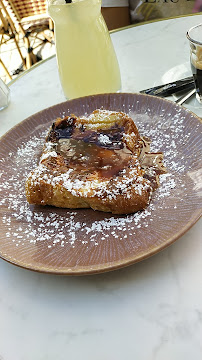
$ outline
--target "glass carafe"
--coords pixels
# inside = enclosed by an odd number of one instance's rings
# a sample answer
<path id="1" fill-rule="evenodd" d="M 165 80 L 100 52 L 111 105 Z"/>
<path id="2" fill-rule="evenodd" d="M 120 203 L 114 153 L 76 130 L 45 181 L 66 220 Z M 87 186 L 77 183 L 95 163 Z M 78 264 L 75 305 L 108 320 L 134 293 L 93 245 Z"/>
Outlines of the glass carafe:
<path id="1" fill-rule="evenodd" d="M 57 60 L 60 78 L 64 93 L 67 98 L 75 98 L 88 95 L 102 93 L 116 92 L 120 90 L 121 84 L 119 67 L 116 56 L 107 27 L 101 12 L 101 0 L 75 0 L 71 3 L 61 3 L 61 0 L 50 0 L 48 7 L 48 11 L 54 22 Z"/>

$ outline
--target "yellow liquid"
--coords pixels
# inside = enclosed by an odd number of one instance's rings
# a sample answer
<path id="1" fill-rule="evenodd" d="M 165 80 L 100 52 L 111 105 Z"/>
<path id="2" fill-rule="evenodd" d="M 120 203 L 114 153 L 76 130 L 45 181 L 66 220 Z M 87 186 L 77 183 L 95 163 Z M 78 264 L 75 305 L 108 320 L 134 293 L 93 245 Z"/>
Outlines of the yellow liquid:
<path id="1" fill-rule="evenodd" d="M 57 59 L 61 83 L 66 97 L 70 99 L 93 94 L 115 92 L 119 91 L 121 87 L 120 72 L 115 52 L 104 20 L 100 12 L 101 4 L 101 0 L 82 0 L 70 4 L 58 5 L 49 5 L 49 13 L 55 24 L 55 35 Z"/>

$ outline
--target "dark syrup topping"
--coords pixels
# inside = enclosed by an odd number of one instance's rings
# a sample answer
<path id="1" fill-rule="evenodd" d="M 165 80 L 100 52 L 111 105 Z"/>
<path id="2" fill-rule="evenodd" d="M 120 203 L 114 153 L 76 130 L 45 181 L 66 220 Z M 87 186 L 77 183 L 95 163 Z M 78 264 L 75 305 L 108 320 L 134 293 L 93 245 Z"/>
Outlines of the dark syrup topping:
<path id="1" fill-rule="evenodd" d="M 47 141 L 56 142 L 60 139 L 63 138 L 70 138 L 73 134 L 75 130 L 75 126 L 76 118 L 74 117 L 65 117 L 63 120 L 59 119 L 54 122 L 50 131 L 47 138 Z"/>
<path id="2" fill-rule="evenodd" d="M 56 142 L 56 152 L 62 156 L 67 166 L 71 168 L 79 170 L 83 173 L 97 171 L 100 176 L 105 177 L 111 177 L 119 173 L 130 161 L 132 153 L 126 146 L 122 140 L 123 136 L 124 128 L 117 125 L 115 125 L 109 129 L 105 130 L 100 130 L 99 132 L 87 129 L 82 124 L 79 128 L 75 126 L 76 118 L 72 117 L 67 117 L 62 120 L 58 120 L 54 123 L 50 132 L 47 138 L 47 141 Z"/>
<path id="3" fill-rule="evenodd" d="M 81 140 L 69 139 L 59 141 L 57 148 L 57 152 L 63 156 L 67 165 L 72 168 L 76 168 L 81 171 L 87 171 L 89 172 L 98 171 L 99 175 L 105 177 L 111 177 L 118 173 L 122 169 L 126 166 L 131 157 L 131 152 L 126 147 L 118 150 L 104 148 L 92 143 L 88 143 Z"/>
<path id="4" fill-rule="evenodd" d="M 108 178 L 118 174 L 122 170 L 129 164 L 134 155 L 133 154 L 123 141 L 124 128 L 116 125 L 109 129 L 98 132 L 87 129 L 82 125 L 79 127 L 75 127 L 76 117 L 67 117 L 62 120 L 59 119 L 54 123 L 46 141 L 51 141 L 56 143 L 56 150 L 64 159 L 66 165 L 71 168 L 76 169 L 82 173 L 92 172 L 96 170 L 100 176 Z M 141 149 L 139 157 L 140 164 L 144 172 L 144 178 L 150 180 L 154 190 L 159 185 L 158 180 L 159 175 L 167 172 L 162 163 L 163 157 L 163 153 L 150 153 L 150 138 L 142 137 L 140 141 L 140 145 Z"/>

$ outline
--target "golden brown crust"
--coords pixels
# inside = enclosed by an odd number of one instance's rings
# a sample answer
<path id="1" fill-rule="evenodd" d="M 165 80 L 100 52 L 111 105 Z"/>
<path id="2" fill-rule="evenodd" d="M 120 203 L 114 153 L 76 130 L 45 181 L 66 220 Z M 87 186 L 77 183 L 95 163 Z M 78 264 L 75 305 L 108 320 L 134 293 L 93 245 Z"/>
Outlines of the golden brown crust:
<path id="1" fill-rule="evenodd" d="M 117 214 L 125 214 L 144 209 L 149 203 L 152 192 L 152 187 L 150 181 L 144 177 L 144 171 L 141 167 L 139 160 L 142 143 L 137 129 L 133 121 L 125 113 L 96 110 L 87 118 L 83 117 L 79 118 L 73 115 L 65 118 L 56 120 L 49 132 L 38 167 L 33 171 L 29 175 L 26 182 L 26 194 L 29 204 L 50 205 L 67 208 L 90 208 L 101 211 L 110 212 Z M 77 147 L 78 143 L 80 147 L 78 151 Z M 80 154 L 81 150 L 85 152 Z"/>
<path id="2" fill-rule="evenodd" d="M 39 180 L 33 184 L 31 176 L 27 179 L 26 186 L 26 194 L 28 202 L 32 204 L 43 205 L 51 205 L 64 208 L 90 208 L 101 211 L 110 212 L 117 214 L 123 214 L 132 213 L 143 209 L 148 205 L 151 195 L 151 189 L 146 179 L 140 185 L 144 187 L 140 192 L 134 187 L 130 185 L 123 194 L 121 190 L 113 194 L 113 191 L 117 184 L 112 182 L 114 181 L 109 182 L 102 194 L 90 196 L 90 191 L 86 197 L 86 195 L 82 196 L 81 192 L 75 195 L 66 189 L 62 184 L 58 183 L 53 186 L 52 184 L 48 184 L 43 178 Z M 117 177 L 117 182 L 121 180 L 121 176 Z M 110 192 L 114 196 L 109 196 Z"/>

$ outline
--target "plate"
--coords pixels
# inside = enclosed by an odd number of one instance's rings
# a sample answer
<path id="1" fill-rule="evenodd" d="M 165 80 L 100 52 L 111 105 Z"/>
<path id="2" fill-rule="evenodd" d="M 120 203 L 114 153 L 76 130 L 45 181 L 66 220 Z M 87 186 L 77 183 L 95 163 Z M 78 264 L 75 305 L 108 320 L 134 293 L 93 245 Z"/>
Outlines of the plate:
<path id="1" fill-rule="evenodd" d="M 33 115 L 16 126 L 3 136 L 0 141 L 0 160 L 1 164 L 0 179 L 0 256 L 9 262 L 27 269 L 48 273 L 72 275 L 90 274 L 113 270 L 135 263 L 149 257 L 170 245 L 187 231 L 199 218 L 201 214 L 201 167 L 199 161 L 201 157 L 201 137 L 202 123 L 198 117 L 182 107 L 167 100 L 141 94 L 130 94 L 118 93 L 92 96 L 72 100 L 59 104 Z M 106 109 L 126 112 L 133 118 L 138 127 L 140 134 L 152 138 L 152 151 L 163 151 L 168 173 L 161 176 L 161 185 L 153 195 L 150 205 L 143 211 L 134 214 L 123 216 L 117 216 L 88 209 L 73 210 L 28 205 L 25 198 L 24 185 L 27 174 L 35 167 L 39 159 L 45 137 L 52 122 L 56 117 L 61 117 L 73 113 L 79 116 L 90 114 L 93 110 L 102 107 Z"/>

